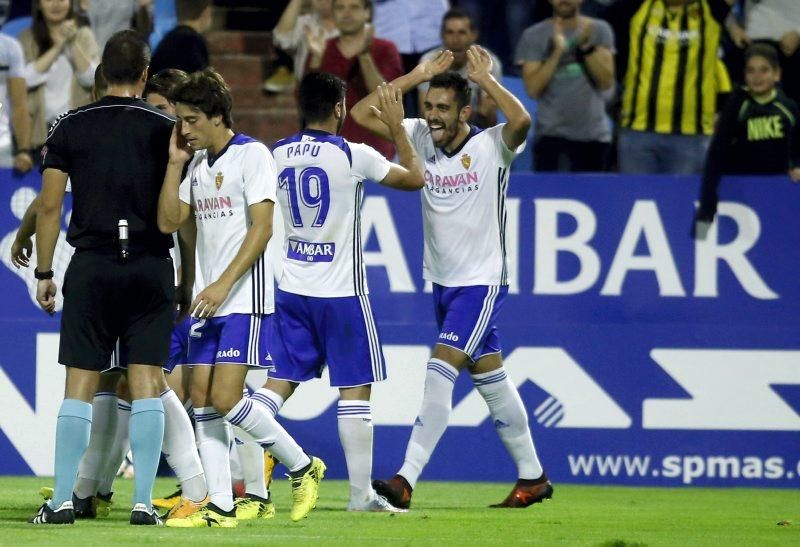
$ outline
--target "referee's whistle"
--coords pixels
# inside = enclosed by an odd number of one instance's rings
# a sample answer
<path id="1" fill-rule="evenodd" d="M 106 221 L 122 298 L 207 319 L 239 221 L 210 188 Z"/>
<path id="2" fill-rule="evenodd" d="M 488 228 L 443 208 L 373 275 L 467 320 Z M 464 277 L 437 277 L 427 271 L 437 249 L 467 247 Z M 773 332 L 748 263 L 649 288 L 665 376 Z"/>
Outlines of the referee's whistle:
<path id="1" fill-rule="evenodd" d="M 118 222 L 118 236 L 120 248 L 120 257 L 121 261 L 125 262 L 129 255 L 129 244 L 128 223 L 126 219 L 120 219 Z"/>

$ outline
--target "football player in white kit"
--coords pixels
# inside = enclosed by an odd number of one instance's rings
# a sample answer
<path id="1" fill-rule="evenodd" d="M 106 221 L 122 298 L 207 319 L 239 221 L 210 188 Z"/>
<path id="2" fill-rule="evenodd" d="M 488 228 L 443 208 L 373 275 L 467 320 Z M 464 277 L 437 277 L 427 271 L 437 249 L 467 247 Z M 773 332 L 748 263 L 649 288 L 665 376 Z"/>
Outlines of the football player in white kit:
<path id="1" fill-rule="evenodd" d="M 259 400 L 276 413 L 300 383 L 320 376 L 327 365 L 331 386 L 339 388 L 340 394 L 337 411 L 339 436 L 344 451 L 350 483 L 349 511 L 393 512 L 399 511 L 376 493 L 371 485 L 373 433 L 370 400 L 372 384 L 386 379 L 386 370 L 378 333 L 369 300 L 360 229 L 360 211 L 365 185 L 372 181 L 401 190 L 420 190 L 424 181 L 421 163 L 403 127 L 402 95 L 397 88 L 384 85 L 379 88 L 376 114 L 397 148 L 400 165 L 390 162 L 374 149 L 364 144 L 349 142 L 338 134 L 346 115 L 345 82 L 332 74 L 318 72 L 306 74 L 300 85 L 299 106 L 307 127 L 297 134 L 278 142 L 273 150 L 278 169 L 278 199 L 285 226 L 283 272 L 277 291 L 272 352 L 275 368 L 265 387 L 253 394 L 252 399 Z"/>
<path id="2" fill-rule="evenodd" d="M 492 60 L 484 49 L 473 45 L 468 52 L 468 76 L 496 103 L 509 122 L 483 130 L 467 124 L 471 114 L 469 82 L 449 69 L 453 53 L 446 51 L 391 83 L 405 91 L 428 81 L 430 85 L 424 101 L 424 119 L 405 119 L 404 127 L 425 164 L 425 186 L 422 197 L 425 243 L 424 248 L 423 277 L 432 283 L 437 323 L 440 333 L 427 367 L 423 402 L 412 431 L 402 467 L 391 480 L 373 482 L 374 488 L 395 506 L 407 508 L 418 479 L 447 426 L 455 380 L 462 368 L 467 367 L 475 386 L 488 405 L 497 432 L 518 467 L 518 481 L 506 499 L 492 507 L 525 507 L 551 497 L 553 490 L 536 455 L 525 408 L 519 394 L 503 368 L 497 324 L 498 313 L 508 290 L 508 272 L 505 248 L 506 198 L 509 168 L 514 158 L 523 150 L 532 119 L 522 104 L 491 75 Z M 386 128 L 372 112 L 380 97 L 374 92 L 352 108 L 356 122 L 387 138 Z"/>
<path id="3" fill-rule="evenodd" d="M 232 495 L 229 459 L 230 431 L 224 421 L 239 427 L 280 460 L 290 471 L 294 503 L 289 517 L 299 521 L 314 507 L 325 466 L 321 460 L 306 454 L 261 404 L 255 404 L 241 393 L 248 367 L 270 367 L 268 336 L 273 309 L 272 275 L 264 253 L 272 232 L 272 217 L 276 194 L 276 166 L 267 146 L 245 135 L 233 133 L 231 116 L 232 100 L 228 86 L 212 68 L 188 76 L 171 92 L 178 119 L 170 144 L 170 158 L 159 202 L 159 228 L 164 232 L 173 232 L 194 212 L 197 228 L 196 251 L 196 275 L 195 298 L 190 307 L 193 318 L 189 336 L 188 362 L 193 366 L 191 397 L 194 402 L 198 447 L 206 474 L 211 501 L 204 510 L 183 519 L 170 519 L 166 525 L 178 527 L 209 526 L 234 527 L 237 523 Z M 264 505 L 264 516 L 271 514 L 271 503 L 263 492 L 258 501 Z M 186 174 L 181 182 L 184 165 L 189 162 Z"/>

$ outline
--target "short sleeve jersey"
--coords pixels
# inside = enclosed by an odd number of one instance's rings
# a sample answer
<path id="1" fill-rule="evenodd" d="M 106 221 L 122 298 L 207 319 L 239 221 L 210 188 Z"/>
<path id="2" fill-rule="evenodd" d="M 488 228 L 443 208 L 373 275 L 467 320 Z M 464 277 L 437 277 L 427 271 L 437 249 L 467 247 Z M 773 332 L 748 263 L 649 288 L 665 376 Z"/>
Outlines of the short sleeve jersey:
<path id="1" fill-rule="evenodd" d="M 406 119 L 403 123 L 413 145 L 424 162 L 425 172 L 425 185 L 421 195 L 422 203 L 424 237 L 423 278 L 441 286 L 453 287 L 479 285 L 508 285 L 508 267 L 506 255 L 506 195 L 509 177 L 509 167 L 514 159 L 524 148 L 524 142 L 515 150 L 509 150 L 502 138 L 503 123 L 482 131 L 474 126 L 461 146 L 449 154 L 442 149 L 434 147 L 427 124 L 423 119 Z"/>
<path id="2" fill-rule="evenodd" d="M 265 145 L 243 134 L 236 134 L 216 158 L 206 150 L 198 151 L 191 161 L 178 193 L 182 202 L 192 205 L 197 225 L 195 295 L 204 289 L 205 285 L 216 281 L 232 262 L 241 247 L 251 222 L 249 207 L 260 202 L 276 200 L 276 172 L 273 157 Z M 216 318 L 236 313 L 251 314 L 267 314 L 274 312 L 273 276 L 264 251 L 246 273 L 233 286 L 227 299 L 215 312 Z"/>
<path id="3" fill-rule="evenodd" d="M 337 297 L 363 295 L 368 293 L 362 250 L 360 216 L 364 181 L 378 181 L 384 180 L 392 164 L 375 150 L 367 145 L 349 142 L 345 139 L 322 131 L 306 130 L 291 137 L 278 142 L 273 150 L 278 168 L 278 201 L 284 221 L 285 233 L 282 276 L 278 287 L 284 291 L 314 297 Z"/>
<path id="4" fill-rule="evenodd" d="M 131 247 L 144 247 L 157 252 L 164 252 L 172 246 L 171 236 L 160 233 L 157 223 L 157 207 L 168 159 L 169 142 L 175 120 L 140 99 L 108 96 L 99 101 L 64 114 L 53 124 L 42 152 L 41 171 L 52 168 L 68 174 L 73 198 L 73 209 L 66 240 L 75 248 L 117 248 L 118 221 L 124 218 L 128 222 Z"/>

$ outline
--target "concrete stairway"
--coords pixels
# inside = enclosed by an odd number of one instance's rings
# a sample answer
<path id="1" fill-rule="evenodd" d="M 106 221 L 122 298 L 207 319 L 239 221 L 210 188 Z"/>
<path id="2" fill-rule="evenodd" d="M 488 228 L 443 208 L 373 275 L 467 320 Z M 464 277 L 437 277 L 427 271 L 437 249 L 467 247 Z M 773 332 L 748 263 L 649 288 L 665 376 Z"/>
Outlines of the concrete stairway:
<path id="1" fill-rule="evenodd" d="M 299 130 L 299 120 L 294 93 L 268 94 L 261 89 L 275 54 L 269 30 L 274 26 L 276 3 L 251 0 L 215 0 L 215 26 L 225 25 L 224 29 L 210 31 L 208 37 L 212 65 L 225 79 L 231 89 L 234 103 L 233 116 L 235 131 L 245 133 L 271 146 L 274 142 Z M 266 30 L 242 30 L 237 22 L 255 22 Z"/>

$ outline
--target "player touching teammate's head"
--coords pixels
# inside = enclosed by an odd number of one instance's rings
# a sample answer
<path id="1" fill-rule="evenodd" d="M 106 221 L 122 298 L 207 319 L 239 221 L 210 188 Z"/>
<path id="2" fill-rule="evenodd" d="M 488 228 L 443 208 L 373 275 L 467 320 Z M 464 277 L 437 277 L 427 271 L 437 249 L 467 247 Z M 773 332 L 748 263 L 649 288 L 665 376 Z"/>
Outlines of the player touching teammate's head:
<path id="1" fill-rule="evenodd" d="M 302 118 L 306 124 L 315 124 L 328 121 L 334 116 L 337 121 L 337 135 L 346 117 L 346 106 L 345 102 L 346 86 L 345 82 L 335 75 L 325 72 L 310 72 L 303 77 L 299 89 L 299 106 Z"/>
<path id="2" fill-rule="evenodd" d="M 443 148 L 455 139 L 462 123 L 466 125 L 472 113 L 471 105 L 471 91 L 467 80 L 454 71 L 448 71 L 435 76 L 430 80 L 429 87 L 424 102 L 424 116 L 430 130 L 432 139 L 436 147 Z"/>
<path id="3" fill-rule="evenodd" d="M 175 115 L 174 105 L 172 99 L 172 93 L 178 84 L 184 81 L 188 78 L 188 74 L 180 69 L 164 69 L 151 77 L 148 81 L 144 89 L 143 97 L 149 104 L 164 112 L 173 116 Z"/>
<path id="4" fill-rule="evenodd" d="M 150 48 L 144 39 L 136 32 L 132 30 L 124 30 L 113 34 L 106 44 L 102 57 L 103 74 L 109 85 L 120 84 L 141 84 L 143 87 L 147 79 L 147 71 L 150 61 Z"/>

